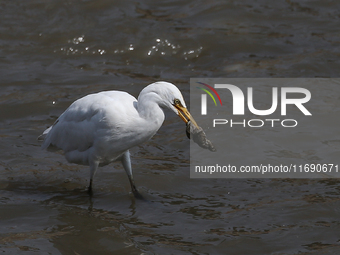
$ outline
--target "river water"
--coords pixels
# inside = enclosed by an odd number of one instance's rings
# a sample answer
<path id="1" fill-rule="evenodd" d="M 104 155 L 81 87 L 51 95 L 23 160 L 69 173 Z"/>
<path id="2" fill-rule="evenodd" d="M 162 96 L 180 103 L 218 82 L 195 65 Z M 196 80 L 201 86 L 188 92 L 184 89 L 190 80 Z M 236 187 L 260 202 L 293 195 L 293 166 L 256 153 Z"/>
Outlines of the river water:
<path id="1" fill-rule="evenodd" d="M 194 77 L 248 77 L 337 77 L 340 69 L 340 3 L 331 0 L 299 1 L 230 0 L 162 1 L 55 0 L 1 0 L 0 5 L 0 215 L 0 253 L 9 254 L 252 254 L 340 254 L 340 187 L 337 179 L 190 179 L 189 166 L 189 144 L 182 121 L 170 113 L 160 131 L 148 142 L 131 150 L 136 185 L 148 201 L 135 200 L 131 194 L 127 177 L 120 164 L 112 164 L 99 170 L 94 180 L 94 194 L 90 198 L 86 191 L 89 174 L 89 168 L 68 163 L 61 154 L 42 151 L 37 138 L 73 101 L 87 94 L 105 90 L 124 90 L 136 96 L 144 86 L 155 81 L 164 80 L 176 84 L 189 102 L 189 78 Z M 335 140 L 329 145 L 339 152 L 340 140 Z M 282 159 L 290 156 L 287 151 L 281 154 Z"/>

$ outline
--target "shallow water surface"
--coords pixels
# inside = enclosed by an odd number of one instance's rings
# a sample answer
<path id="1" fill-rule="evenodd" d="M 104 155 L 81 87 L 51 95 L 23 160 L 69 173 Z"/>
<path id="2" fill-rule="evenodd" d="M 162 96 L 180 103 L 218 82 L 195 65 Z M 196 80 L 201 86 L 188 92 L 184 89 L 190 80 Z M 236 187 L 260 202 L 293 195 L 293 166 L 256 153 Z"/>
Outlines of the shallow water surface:
<path id="1" fill-rule="evenodd" d="M 167 1 L 159 3 L 154 1 L 82 1 L 78 0 L 60 1 L 51 0 L 15 1 L 3 0 L 0 4 L 1 14 L 0 65 L 0 252 L 7 254 L 253 254 L 340 254 L 339 241 L 340 186 L 337 179 L 312 180 L 280 179 L 189 179 L 189 142 L 185 135 L 185 126 L 179 118 L 169 113 L 164 125 L 152 140 L 131 150 L 136 185 L 148 201 L 135 200 L 131 194 L 127 177 L 119 163 L 100 168 L 94 180 L 94 193 L 91 198 L 86 192 L 89 176 L 89 168 L 67 163 L 62 154 L 42 151 L 37 138 L 73 101 L 87 94 L 105 90 L 124 90 L 136 96 L 144 86 L 154 81 L 165 80 L 178 85 L 187 101 L 189 100 L 189 77 L 338 77 L 340 49 L 339 45 L 340 5 L 334 1 L 207 1 Z M 334 140 L 331 145 L 337 154 L 340 149 L 340 140 Z M 282 152 L 282 160 L 290 153 Z"/>

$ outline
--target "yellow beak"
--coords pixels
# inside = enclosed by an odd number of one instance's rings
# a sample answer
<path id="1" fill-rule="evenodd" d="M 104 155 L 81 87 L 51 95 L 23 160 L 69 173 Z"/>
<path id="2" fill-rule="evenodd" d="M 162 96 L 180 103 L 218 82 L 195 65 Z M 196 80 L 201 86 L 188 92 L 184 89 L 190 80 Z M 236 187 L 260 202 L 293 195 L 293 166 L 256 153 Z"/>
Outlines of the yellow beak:
<path id="1" fill-rule="evenodd" d="M 198 128 L 199 128 L 196 122 L 193 118 L 190 113 L 187 109 L 188 108 L 186 108 L 181 105 L 174 105 L 177 110 L 178 110 L 178 114 L 181 119 L 187 124 L 190 120 L 192 124 L 193 124 Z"/>

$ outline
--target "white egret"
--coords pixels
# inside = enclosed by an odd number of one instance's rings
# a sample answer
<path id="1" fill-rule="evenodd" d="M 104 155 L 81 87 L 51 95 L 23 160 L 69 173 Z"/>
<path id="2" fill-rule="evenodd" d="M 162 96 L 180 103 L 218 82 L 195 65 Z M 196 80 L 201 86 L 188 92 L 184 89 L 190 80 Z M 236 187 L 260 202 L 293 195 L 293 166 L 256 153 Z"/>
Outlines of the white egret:
<path id="1" fill-rule="evenodd" d="M 73 102 L 55 122 L 52 126 L 45 130 L 41 136 L 44 140 L 42 148 L 56 147 L 63 150 L 66 158 L 68 162 L 90 166 L 90 176 L 89 191 L 92 192 L 92 186 L 93 178 L 99 166 L 103 166 L 115 161 L 121 161 L 124 168 L 128 176 L 133 194 L 137 197 L 141 197 L 135 185 L 132 172 L 129 149 L 146 141 L 153 137 L 161 126 L 165 118 L 163 108 L 168 108 L 178 115 L 187 124 L 189 120 L 197 126 L 186 107 L 186 105 L 180 90 L 173 84 L 166 82 L 156 82 L 145 87 L 140 93 L 138 99 L 125 92 L 119 91 L 106 91 L 88 95 Z"/>

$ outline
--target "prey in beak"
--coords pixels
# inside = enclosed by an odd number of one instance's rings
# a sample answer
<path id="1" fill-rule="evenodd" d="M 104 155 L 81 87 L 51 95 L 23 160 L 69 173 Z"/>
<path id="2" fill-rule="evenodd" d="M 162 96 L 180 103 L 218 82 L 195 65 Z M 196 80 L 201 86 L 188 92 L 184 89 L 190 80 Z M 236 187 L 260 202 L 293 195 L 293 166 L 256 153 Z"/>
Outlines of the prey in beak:
<path id="1" fill-rule="evenodd" d="M 215 147 L 213 145 L 210 140 L 207 139 L 206 135 L 201 127 L 198 126 L 196 122 L 193 118 L 188 110 L 181 104 L 180 100 L 176 99 L 175 98 L 173 106 L 177 109 L 179 117 L 186 123 L 186 133 L 188 138 L 190 139 L 192 134 L 193 138 L 193 141 L 199 145 L 201 147 L 205 149 L 209 149 L 211 151 L 216 151 Z"/>
<path id="2" fill-rule="evenodd" d="M 186 123 L 186 133 L 188 138 L 190 139 L 192 134 L 193 141 L 199 145 L 201 147 L 205 149 L 209 149 L 211 151 L 216 151 L 215 147 L 213 145 L 210 140 L 208 140 L 205 133 L 202 128 L 198 126 L 196 122 L 193 118 L 188 110 L 181 104 L 180 100 L 176 99 L 175 98 L 173 106 L 177 109 L 179 117 Z"/>

